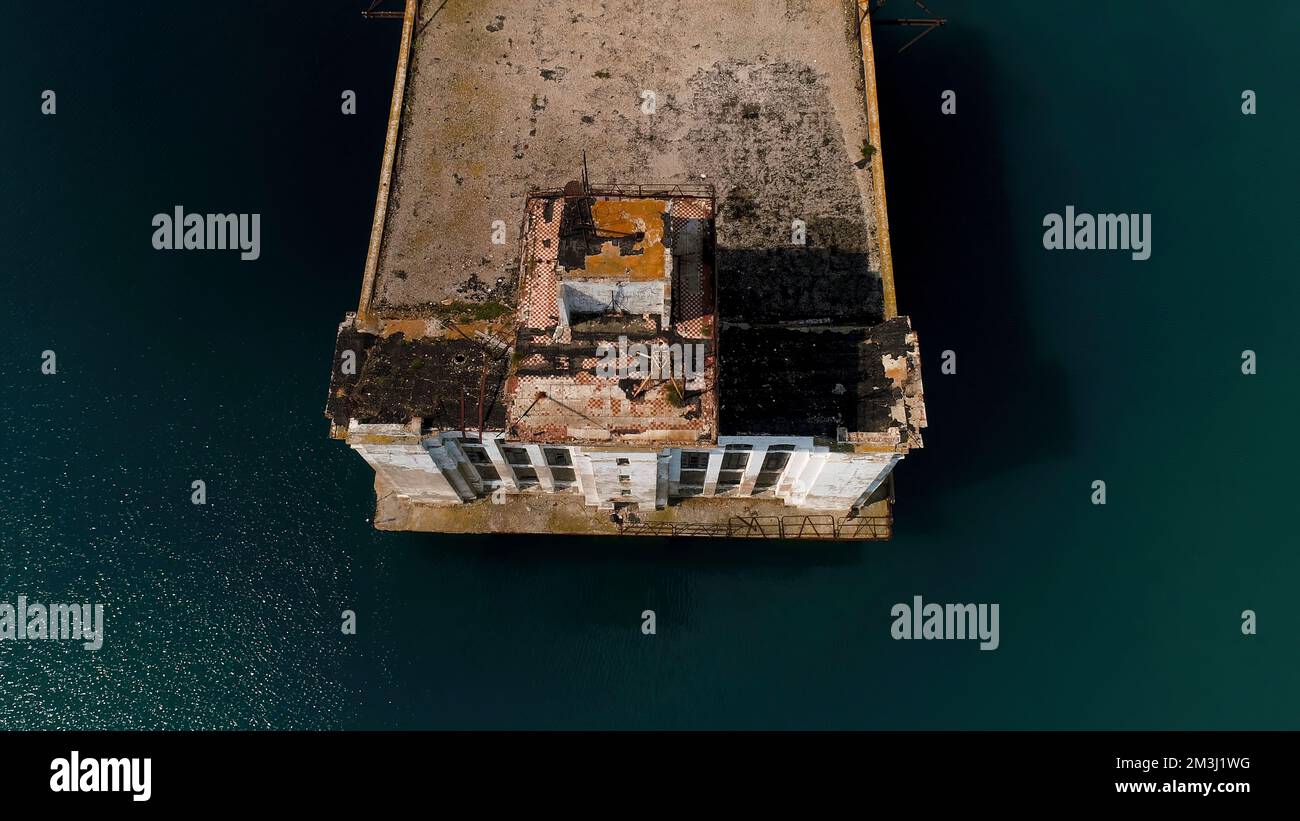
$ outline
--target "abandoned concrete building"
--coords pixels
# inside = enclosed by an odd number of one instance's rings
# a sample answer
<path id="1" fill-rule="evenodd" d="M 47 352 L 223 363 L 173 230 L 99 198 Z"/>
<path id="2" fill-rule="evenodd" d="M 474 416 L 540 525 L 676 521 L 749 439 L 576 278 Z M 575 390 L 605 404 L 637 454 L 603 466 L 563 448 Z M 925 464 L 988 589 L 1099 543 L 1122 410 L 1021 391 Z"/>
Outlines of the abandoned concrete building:
<path id="1" fill-rule="evenodd" d="M 505 16 L 482 12 L 482 4 L 407 0 L 386 144 L 359 307 L 339 326 L 326 412 L 333 437 L 346 441 L 376 472 L 376 528 L 452 532 L 538 532 L 864 539 L 888 538 L 892 530 L 893 469 L 921 440 L 926 422 L 916 333 L 895 307 L 867 0 L 661 0 L 655 4 L 549 3 L 533 0 L 508 5 Z"/>

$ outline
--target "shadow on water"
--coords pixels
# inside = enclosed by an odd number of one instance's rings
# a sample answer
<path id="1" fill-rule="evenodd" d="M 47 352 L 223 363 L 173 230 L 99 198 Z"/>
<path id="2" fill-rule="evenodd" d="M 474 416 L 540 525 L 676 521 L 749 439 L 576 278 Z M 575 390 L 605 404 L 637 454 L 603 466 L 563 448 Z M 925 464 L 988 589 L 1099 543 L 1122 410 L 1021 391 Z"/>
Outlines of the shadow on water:
<path id="1" fill-rule="evenodd" d="M 1029 216 L 1013 214 L 1006 179 L 1011 163 L 999 135 L 999 103 L 1007 99 L 1006 79 L 995 75 L 994 57 L 976 33 L 954 24 L 900 55 L 897 37 L 879 36 L 876 53 L 890 227 L 899 312 L 911 316 L 921 342 L 929 426 L 924 450 L 912 455 L 899 472 L 900 516 L 906 516 L 909 529 L 945 527 L 940 513 L 943 497 L 967 486 L 1064 453 L 1071 442 L 1069 397 L 1062 367 L 1037 354 L 1025 291 L 1027 272 L 1020 267 L 1015 226 Z M 942 91 L 959 87 L 957 115 L 945 116 L 940 111 Z M 941 372 L 944 350 L 956 352 L 957 373 Z"/>
<path id="2" fill-rule="evenodd" d="M 795 542 L 778 540 L 563 536 L 559 535 L 513 538 L 474 535 L 412 534 L 403 566 L 425 565 L 427 569 L 411 578 L 455 578 L 459 586 L 477 587 L 508 600 L 531 600 L 548 621 L 580 626 L 626 626 L 628 602 L 653 609 L 671 606 L 686 625 L 693 624 L 710 602 L 697 600 L 701 590 L 713 590 L 719 580 L 731 579 L 745 587 L 783 585 L 800 576 L 823 569 L 849 568 L 868 560 L 872 551 L 885 548 L 883 544 L 855 542 Z"/>
<path id="3" fill-rule="evenodd" d="M 747 571 L 774 571 L 780 575 L 792 570 L 855 564 L 870 545 L 859 542 L 792 542 L 787 540 L 700 538 L 617 537 L 548 535 L 530 539 L 503 540 L 494 536 L 437 534 L 439 550 L 471 555 L 478 560 L 508 563 L 512 569 L 554 569 L 555 563 L 570 559 L 581 566 L 608 564 L 622 568 L 631 564 L 689 567 L 693 573 L 731 573 L 742 567 Z M 790 551 L 791 544 L 805 546 L 806 550 Z"/>

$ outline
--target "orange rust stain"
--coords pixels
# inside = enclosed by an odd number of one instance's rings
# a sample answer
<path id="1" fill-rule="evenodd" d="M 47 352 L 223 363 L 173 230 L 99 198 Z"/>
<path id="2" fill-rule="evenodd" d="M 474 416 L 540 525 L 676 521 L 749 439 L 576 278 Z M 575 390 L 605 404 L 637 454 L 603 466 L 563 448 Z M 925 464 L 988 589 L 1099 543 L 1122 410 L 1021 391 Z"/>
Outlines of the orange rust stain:
<path id="1" fill-rule="evenodd" d="M 901 356 L 896 358 L 886 354 L 881 357 L 883 369 L 886 375 L 891 381 L 895 387 L 902 388 L 906 380 L 908 373 L 908 364 L 906 358 Z"/>
<path id="2" fill-rule="evenodd" d="M 415 339 L 425 337 L 428 333 L 428 324 L 426 320 L 417 318 L 411 319 L 386 319 L 382 321 L 381 334 L 385 338 L 401 332 L 406 339 Z"/>
<path id="3" fill-rule="evenodd" d="M 638 253 L 622 255 L 614 242 L 607 242 L 602 245 L 600 253 L 586 257 L 585 275 L 624 277 L 634 280 L 659 280 L 665 277 L 665 267 L 663 243 L 663 216 L 669 208 L 664 200 L 602 200 L 593 204 L 592 211 L 598 233 L 605 232 L 624 235 L 642 232 L 644 237 L 633 246 Z"/>

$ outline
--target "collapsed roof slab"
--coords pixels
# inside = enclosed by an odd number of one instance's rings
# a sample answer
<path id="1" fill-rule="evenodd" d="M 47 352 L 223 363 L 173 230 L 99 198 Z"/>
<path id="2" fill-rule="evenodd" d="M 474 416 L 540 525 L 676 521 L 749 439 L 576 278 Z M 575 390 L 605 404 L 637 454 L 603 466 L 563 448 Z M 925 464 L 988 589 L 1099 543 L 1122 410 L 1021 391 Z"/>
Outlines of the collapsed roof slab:
<path id="1" fill-rule="evenodd" d="M 794 434 L 841 440 L 844 444 L 904 452 L 922 444 L 921 431 L 926 425 L 917 337 L 907 317 L 901 315 L 868 328 L 771 326 L 751 327 L 724 326 L 721 341 L 719 428 L 723 435 L 761 435 Z"/>

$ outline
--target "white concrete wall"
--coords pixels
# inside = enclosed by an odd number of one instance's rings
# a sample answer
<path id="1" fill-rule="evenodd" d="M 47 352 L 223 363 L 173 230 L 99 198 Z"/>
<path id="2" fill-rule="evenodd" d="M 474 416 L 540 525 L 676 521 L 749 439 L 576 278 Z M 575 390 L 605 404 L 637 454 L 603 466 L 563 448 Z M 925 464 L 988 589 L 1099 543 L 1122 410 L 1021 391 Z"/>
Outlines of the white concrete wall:
<path id="1" fill-rule="evenodd" d="M 665 287 L 663 281 L 618 281 L 566 280 L 561 285 L 561 297 L 567 307 L 567 313 L 584 314 L 607 313 L 614 310 L 620 310 L 632 314 L 644 314 L 663 315 L 665 311 Z"/>
<path id="2" fill-rule="evenodd" d="M 634 503 L 653 509 L 658 495 L 658 451 L 643 452 L 588 452 L 584 454 L 588 459 L 592 470 L 593 489 L 588 492 L 588 501 L 592 498 L 593 492 L 601 508 L 612 509 L 615 502 Z M 620 482 L 619 476 L 628 476 L 628 482 Z M 629 464 L 618 465 L 620 459 L 626 460 Z M 623 491 L 629 491 L 629 495 L 624 495 Z"/>
<path id="3" fill-rule="evenodd" d="M 452 483 L 438 466 L 429 452 L 423 445 L 416 442 L 407 444 L 357 444 L 351 445 L 399 495 L 426 501 L 461 502 L 462 498 Z"/>
<path id="4" fill-rule="evenodd" d="M 617 502 L 634 503 L 645 509 L 661 508 L 673 498 L 680 497 L 682 450 L 708 453 L 702 496 L 717 495 L 719 474 L 728 443 L 751 445 L 739 486 L 725 490 L 728 497 L 751 497 L 769 446 L 794 445 L 775 487 L 766 489 L 792 507 L 811 510 L 844 511 L 875 491 L 903 456 L 895 453 L 839 453 L 814 444 L 810 437 L 720 437 L 718 447 L 617 451 L 509 442 L 509 446 L 525 448 L 537 474 L 537 485 L 521 490 L 501 448 L 507 444 L 501 434 L 485 434 L 481 443 L 471 434 L 463 443 L 481 445 L 500 478 L 499 487 L 505 493 L 569 493 L 581 495 L 588 506 L 611 510 Z M 354 425 L 350 429 L 350 444 L 401 495 L 427 502 L 461 503 L 490 494 L 498 485 L 483 481 L 466 457 L 459 431 L 420 436 L 406 426 Z M 576 479 L 574 486 L 557 488 L 543 448 L 567 447 Z"/>
<path id="5" fill-rule="evenodd" d="M 903 458 L 901 454 L 889 453 L 827 453 L 813 455 L 810 464 L 818 467 L 814 475 L 810 475 L 801 488 L 798 479 L 788 501 L 802 508 L 832 510 L 843 510 L 852 506 L 877 489 L 895 465 Z"/>

